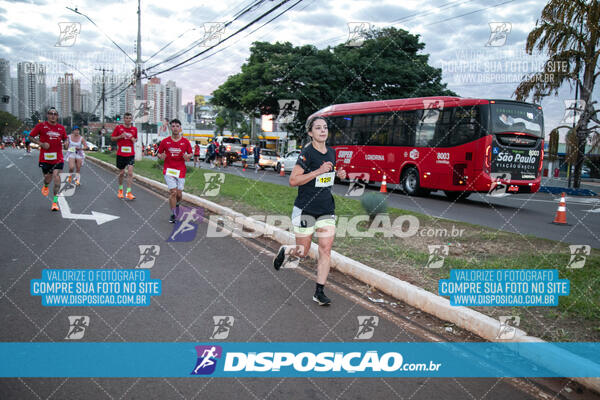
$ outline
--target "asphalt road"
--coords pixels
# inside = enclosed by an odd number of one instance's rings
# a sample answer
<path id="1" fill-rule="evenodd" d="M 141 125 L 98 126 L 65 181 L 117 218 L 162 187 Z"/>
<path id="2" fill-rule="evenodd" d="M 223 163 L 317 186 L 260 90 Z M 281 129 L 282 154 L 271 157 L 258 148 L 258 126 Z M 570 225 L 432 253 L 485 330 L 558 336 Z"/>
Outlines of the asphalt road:
<path id="1" fill-rule="evenodd" d="M 543 193 L 511 195 L 498 198 L 480 194 L 473 194 L 466 200 L 451 202 L 440 190 L 428 196 L 420 197 L 411 197 L 388 185 L 387 201 L 389 206 L 421 213 L 436 217 L 486 226 L 491 228 L 523 235 L 530 235 L 562 242 L 566 244 L 589 245 L 594 248 L 600 248 L 600 197 L 566 197 L 567 225 L 552 225 L 558 206 L 559 196 Z M 271 168 L 257 173 L 251 167 L 244 172 L 238 165 L 227 167 L 224 171 L 249 178 L 277 184 L 288 185 L 289 173 L 283 178 Z M 350 187 L 346 184 L 337 184 L 333 191 L 340 195 L 345 195 Z M 379 191 L 379 187 L 370 186 L 367 190 Z"/>
<path id="2" fill-rule="evenodd" d="M 69 316 L 89 316 L 89 326 L 80 342 L 213 342 L 214 316 L 233 316 L 234 322 L 225 341 L 252 342 L 333 341 L 357 341 L 358 316 L 377 315 L 380 321 L 370 341 L 397 342 L 443 341 L 444 323 L 429 316 L 416 314 L 410 306 L 371 303 L 361 288 L 334 274 L 327 290 L 334 303 L 331 307 L 319 307 L 311 299 L 314 288 L 310 269 L 274 271 L 271 265 L 273 247 L 267 243 L 253 242 L 243 239 L 206 237 L 207 223 L 201 224 L 194 240 L 190 242 L 166 242 L 174 227 L 168 221 L 169 212 L 166 198 L 135 185 L 136 201 L 123 201 L 116 197 L 116 175 L 87 162 L 82 169 L 82 185 L 67 201 L 73 215 L 93 215 L 92 211 L 119 217 L 100 225 L 90 219 L 67 219 L 59 212 L 50 212 L 50 201 L 40 194 L 41 173 L 37 165 L 37 154 L 25 157 L 23 151 L 0 150 L 0 203 L 2 256 L 0 260 L 0 342 L 64 342 L 69 329 Z M 520 399 L 539 398 L 541 392 L 550 398 L 556 393 L 549 389 L 540 389 L 528 380 L 514 379 L 302 379 L 105 379 L 95 378 L 27 379 L 0 379 L 0 399 L 79 398 L 93 399 L 248 398 L 373 399 L 377 398 L 448 399 L 480 398 L 493 399 Z M 162 279 L 162 295 L 153 298 L 150 307 L 42 307 L 40 298 L 30 295 L 30 280 L 40 278 L 43 269 L 135 268 L 140 258 L 139 245 L 158 245 L 161 250 L 151 270 L 152 279 Z M 457 331 L 456 341 L 470 336 Z"/>

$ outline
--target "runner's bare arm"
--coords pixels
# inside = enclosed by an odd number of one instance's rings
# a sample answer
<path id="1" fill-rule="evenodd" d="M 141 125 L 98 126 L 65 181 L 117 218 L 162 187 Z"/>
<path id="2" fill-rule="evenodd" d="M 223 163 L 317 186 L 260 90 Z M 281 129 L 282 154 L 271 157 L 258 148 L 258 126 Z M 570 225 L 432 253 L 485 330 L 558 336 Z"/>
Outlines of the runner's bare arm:
<path id="1" fill-rule="evenodd" d="M 324 162 L 319 169 L 311 172 L 307 174 L 304 174 L 304 169 L 300 165 L 296 164 L 294 167 L 290 176 L 289 183 L 291 187 L 299 186 L 303 185 L 320 175 L 331 171 L 334 165 L 330 162 Z"/>

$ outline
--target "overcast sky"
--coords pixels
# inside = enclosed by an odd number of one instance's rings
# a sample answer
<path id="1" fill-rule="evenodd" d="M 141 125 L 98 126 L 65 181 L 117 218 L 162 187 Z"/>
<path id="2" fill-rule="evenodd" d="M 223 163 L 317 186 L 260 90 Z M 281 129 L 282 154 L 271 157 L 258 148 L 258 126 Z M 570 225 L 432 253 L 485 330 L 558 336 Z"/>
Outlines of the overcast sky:
<path id="1" fill-rule="evenodd" d="M 546 55 L 525 55 L 524 45 L 527 34 L 534 27 L 546 0 L 445 0 L 417 1 L 304 0 L 282 16 L 253 33 L 248 34 L 279 12 L 277 12 L 216 48 L 225 50 L 198 63 L 160 75 L 162 82 L 172 79 L 183 89 L 184 104 L 198 94 L 209 94 L 227 79 L 229 75 L 237 73 L 249 54 L 249 45 L 255 41 L 288 41 L 295 45 L 313 44 L 319 48 L 344 42 L 350 37 L 348 23 L 362 22 L 374 28 L 393 26 L 419 35 L 426 46 L 424 52 L 430 55 L 430 64 L 443 69 L 443 79 L 453 91 L 464 97 L 510 98 L 522 74 L 539 70 Z M 37 61 L 46 64 L 48 71 L 48 85 L 54 85 L 59 75 L 70 72 L 81 79 L 83 87 L 88 87 L 95 68 L 106 67 L 118 73 L 130 74 L 134 64 L 105 35 L 114 40 L 131 58 L 135 59 L 135 42 L 137 35 L 137 1 L 53 1 L 33 0 L 29 1 L 0 1 L 0 57 L 11 61 L 12 76 L 16 76 L 16 63 L 20 61 Z M 161 1 L 142 0 L 142 58 L 146 60 L 163 46 L 175 39 L 174 43 L 145 64 L 146 69 L 205 36 L 205 24 L 229 21 L 236 13 L 253 2 L 248 0 L 196 1 L 179 0 Z M 566 86 L 559 96 L 543 100 L 547 132 L 564 117 L 564 100 L 575 97 L 573 92 Z M 278 0 L 265 2 L 228 27 L 220 37 L 227 36 L 277 4 Z M 59 23 L 78 22 L 81 29 L 73 44 L 66 41 L 59 43 L 60 32 Z M 505 32 L 505 38 L 491 35 L 490 23 L 505 23 L 499 30 Z M 197 46 L 175 61 L 181 61 L 207 48 Z M 175 64 L 167 61 L 148 72 L 157 72 Z M 96 25 L 65 7 L 75 8 L 90 17 Z M 278 10 L 283 10 L 296 1 L 291 1 Z"/>

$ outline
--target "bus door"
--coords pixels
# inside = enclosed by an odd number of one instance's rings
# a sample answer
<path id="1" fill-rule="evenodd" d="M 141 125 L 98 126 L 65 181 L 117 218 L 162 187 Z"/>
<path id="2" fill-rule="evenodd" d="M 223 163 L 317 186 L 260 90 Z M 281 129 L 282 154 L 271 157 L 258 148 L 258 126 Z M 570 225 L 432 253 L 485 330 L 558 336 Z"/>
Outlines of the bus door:
<path id="1" fill-rule="evenodd" d="M 441 147 L 437 149 L 436 163 L 448 165 L 441 187 L 445 189 L 456 191 L 467 190 L 475 190 L 474 185 L 481 171 L 481 158 L 480 154 L 482 127 L 482 118 L 480 106 L 455 107 L 450 110 L 449 117 L 441 127 L 447 127 L 444 132 L 444 139 L 440 141 Z"/>
<path id="2" fill-rule="evenodd" d="M 447 135 L 452 109 L 427 109 L 417 111 L 418 120 L 416 128 L 415 143 L 416 149 L 408 154 L 409 158 L 414 159 L 418 157 L 417 163 L 420 174 L 420 183 L 422 187 L 429 188 L 437 188 L 445 183 L 449 175 L 450 165 L 450 154 L 447 149 L 442 147 Z"/>

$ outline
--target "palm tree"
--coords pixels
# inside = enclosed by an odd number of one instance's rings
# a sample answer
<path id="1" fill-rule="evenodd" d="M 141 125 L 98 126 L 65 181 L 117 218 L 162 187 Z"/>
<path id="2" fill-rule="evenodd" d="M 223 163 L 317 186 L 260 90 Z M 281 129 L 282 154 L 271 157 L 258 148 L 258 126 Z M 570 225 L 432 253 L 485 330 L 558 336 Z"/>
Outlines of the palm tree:
<path id="1" fill-rule="evenodd" d="M 544 8 L 535 28 L 529 33 L 525 49 L 529 55 L 535 50 L 540 52 L 545 50 L 549 57 L 544 71 L 536 73 L 533 77 L 524 78 L 515 91 L 517 100 L 526 100 L 532 93 L 534 102 L 552 94 L 557 95 L 560 87 L 565 83 L 574 85 L 584 105 L 579 111 L 580 115 L 575 127 L 577 134 L 577 152 L 574 177 L 574 187 L 578 188 L 580 184 L 581 169 L 583 165 L 586 141 L 589 135 L 596 130 L 597 126 L 589 126 L 590 122 L 600 124 L 597 114 L 600 110 L 596 110 L 592 101 L 592 93 L 597 78 L 600 73 L 596 71 L 600 54 L 600 0 L 550 0 Z"/>

